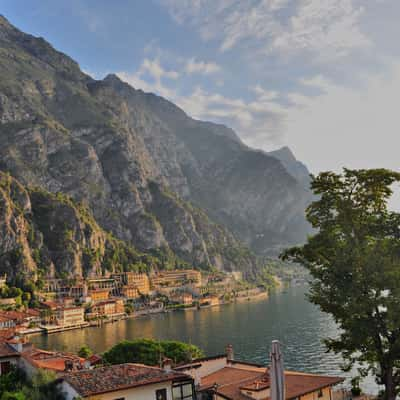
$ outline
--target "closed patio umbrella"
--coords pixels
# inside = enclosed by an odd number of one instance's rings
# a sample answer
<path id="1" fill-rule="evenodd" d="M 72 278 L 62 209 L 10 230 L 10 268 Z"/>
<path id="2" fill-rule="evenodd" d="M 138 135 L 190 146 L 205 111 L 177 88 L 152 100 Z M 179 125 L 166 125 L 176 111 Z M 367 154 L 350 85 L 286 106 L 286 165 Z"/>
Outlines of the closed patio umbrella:
<path id="1" fill-rule="evenodd" d="M 283 360 L 280 342 L 276 340 L 272 341 L 272 345 L 270 357 L 271 358 L 270 369 L 270 400 L 285 400 L 285 382 Z"/>

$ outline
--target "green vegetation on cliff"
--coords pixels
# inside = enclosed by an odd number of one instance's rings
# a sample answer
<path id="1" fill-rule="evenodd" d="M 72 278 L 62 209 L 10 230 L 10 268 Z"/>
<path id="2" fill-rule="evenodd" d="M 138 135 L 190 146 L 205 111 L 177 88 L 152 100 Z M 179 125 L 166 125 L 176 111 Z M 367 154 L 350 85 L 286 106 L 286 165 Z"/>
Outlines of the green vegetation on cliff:
<path id="1" fill-rule="evenodd" d="M 156 257 L 139 252 L 132 246 L 116 238 L 111 234 L 106 232 L 98 225 L 90 211 L 84 206 L 75 202 L 65 194 L 59 193 L 54 194 L 38 188 L 25 188 L 16 180 L 8 174 L 0 172 L 0 214 L 3 233 L 0 238 L 0 274 L 6 273 L 11 281 L 23 287 L 22 281 L 32 281 L 38 284 L 43 277 L 56 277 L 65 278 L 85 276 L 92 274 L 102 275 L 106 272 L 133 271 L 147 271 L 151 268 L 156 268 L 162 264 Z"/>

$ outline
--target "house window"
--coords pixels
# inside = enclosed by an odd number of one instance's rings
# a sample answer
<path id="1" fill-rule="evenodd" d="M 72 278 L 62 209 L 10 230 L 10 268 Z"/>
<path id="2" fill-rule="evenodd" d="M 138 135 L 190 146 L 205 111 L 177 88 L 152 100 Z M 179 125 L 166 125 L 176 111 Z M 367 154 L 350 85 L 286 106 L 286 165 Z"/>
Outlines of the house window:
<path id="1" fill-rule="evenodd" d="M 8 361 L 0 363 L 0 375 L 6 374 L 11 371 L 11 363 Z"/>
<path id="2" fill-rule="evenodd" d="M 185 383 L 174 384 L 172 390 L 173 396 L 173 400 L 189 400 L 194 399 L 194 397 L 193 392 L 194 394 L 193 386 L 192 382 L 183 382 Z"/>
<path id="3" fill-rule="evenodd" d="M 318 392 L 318 398 L 324 397 L 323 396 L 323 391 L 321 388 Z"/>
<path id="4" fill-rule="evenodd" d="M 156 400 L 167 400 L 167 390 L 165 389 L 158 389 L 160 390 L 156 390 Z"/>

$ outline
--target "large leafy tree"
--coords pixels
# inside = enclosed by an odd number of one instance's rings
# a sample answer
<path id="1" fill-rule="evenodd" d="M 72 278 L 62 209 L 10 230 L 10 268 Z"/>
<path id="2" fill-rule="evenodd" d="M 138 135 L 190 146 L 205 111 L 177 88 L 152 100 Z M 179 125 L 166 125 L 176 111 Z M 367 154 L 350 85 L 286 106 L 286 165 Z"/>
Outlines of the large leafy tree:
<path id="1" fill-rule="evenodd" d="M 400 214 L 388 210 L 387 203 L 392 194 L 392 185 L 400 181 L 400 174 L 385 169 L 363 170 L 344 170 L 342 174 L 326 172 L 312 178 L 312 188 L 317 197 L 307 210 L 307 218 L 316 230 L 304 246 L 288 249 L 281 257 L 303 264 L 310 272 L 312 277 L 309 295 L 310 300 L 332 316 L 341 329 L 338 337 L 326 339 L 329 350 L 342 354 L 348 362 L 348 367 L 356 363 L 361 366 L 360 370 L 361 374 L 372 373 L 376 376 L 377 383 L 384 385 L 383 398 L 389 400 L 395 399 L 400 390 Z"/>
<path id="2" fill-rule="evenodd" d="M 141 363 L 151 365 L 159 365 L 164 357 L 170 358 L 176 364 L 189 361 L 193 359 L 201 357 L 203 353 L 197 346 L 177 341 L 167 340 L 160 341 L 152 339 L 136 339 L 132 341 L 123 341 L 114 346 L 103 354 L 103 360 L 108 363 L 112 364 L 129 363 Z"/>

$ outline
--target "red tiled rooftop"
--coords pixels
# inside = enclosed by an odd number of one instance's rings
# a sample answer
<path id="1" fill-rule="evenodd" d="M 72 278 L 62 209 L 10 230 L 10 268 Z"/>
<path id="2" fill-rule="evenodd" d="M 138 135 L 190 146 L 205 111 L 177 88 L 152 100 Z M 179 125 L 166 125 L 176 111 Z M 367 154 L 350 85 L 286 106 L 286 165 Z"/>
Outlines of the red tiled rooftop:
<path id="1" fill-rule="evenodd" d="M 6 329 L 0 329 L 0 342 L 4 342 L 4 341 L 12 338 L 15 334 L 15 328 L 10 328 Z"/>
<path id="2" fill-rule="evenodd" d="M 307 374 L 303 374 L 292 372 L 285 372 L 286 390 L 286 396 L 289 400 L 299 396 L 330 386 L 343 382 L 344 378 L 336 377 L 319 375 Z"/>
<path id="3" fill-rule="evenodd" d="M 107 366 L 90 370 L 85 370 L 64 374 L 63 379 L 71 385 L 77 392 L 80 396 L 85 397 L 126 389 L 157 383 L 175 380 L 191 379 L 186 375 L 172 371 L 168 372 L 161 369 L 140 364 L 122 364 L 120 365 Z"/>
<path id="4" fill-rule="evenodd" d="M 19 353 L 15 350 L 9 345 L 8 344 L 3 342 L 4 343 L 0 343 L 0 358 L 10 357 L 11 356 L 19 356 Z"/>
<path id="5" fill-rule="evenodd" d="M 30 316 L 23 312 L 13 311 L 5 311 L 1 310 L 0 313 L 0 317 L 7 318 L 11 320 L 21 320 L 25 319 Z"/>
<path id="6" fill-rule="evenodd" d="M 98 362 L 102 361 L 102 357 L 100 355 L 94 354 L 90 356 L 87 360 L 92 364 L 98 363 Z"/>
<path id="7" fill-rule="evenodd" d="M 36 309 L 28 309 L 24 312 L 27 312 L 25 313 L 32 317 L 36 317 L 40 316 L 40 311 Z"/>
<path id="8" fill-rule="evenodd" d="M 215 390 L 223 397 L 234 400 L 243 400 L 248 398 L 240 392 L 241 390 L 258 391 L 268 389 L 270 385 L 268 370 L 269 369 L 249 366 L 247 369 L 244 365 L 239 368 L 235 367 L 226 367 L 207 376 L 202 378 L 200 390 L 210 389 L 215 385 L 217 385 Z M 294 372 L 289 371 L 285 371 L 286 395 L 286 399 L 292 399 L 342 382 L 343 378 Z M 270 399 L 266 395 L 265 400 Z"/>
<path id="9" fill-rule="evenodd" d="M 258 371 L 249 370 L 229 367 L 225 367 L 201 379 L 201 387 L 204 388 L 211 387 L 216 383 L 220 386 L 234 383 L 247 382 L 252 382 L 258 378 L 264 373 L 265 369 Z"/>
<path id="10" fill-rule="evenodd" d="M 57 372 L 61 372 L 65 371 L 65 361 L 72 361 L 78 363 L 79 365 L 83 365 L 84 359 L 77 356 L 73 354 L 57 352 L 43 350 L 32 347 L 28 350 L 22 353 L 23 358 L 27 360 L 30 364 L 37 368 L 52 370 Z"/>

